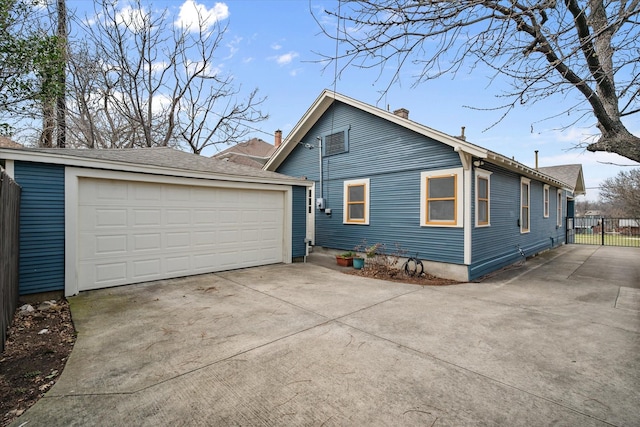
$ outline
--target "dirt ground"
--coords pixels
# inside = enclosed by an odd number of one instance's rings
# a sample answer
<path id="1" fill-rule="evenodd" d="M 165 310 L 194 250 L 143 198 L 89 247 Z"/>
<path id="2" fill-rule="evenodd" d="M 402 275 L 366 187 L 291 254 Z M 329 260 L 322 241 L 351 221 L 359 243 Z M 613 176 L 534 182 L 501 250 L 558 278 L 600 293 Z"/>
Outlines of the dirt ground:
<path id="1" fill-rule="evenodd" d="M 8 331 L 5 349 L 0 359 L 0 426 L 6 426 L 39 400 L 55 383 L 62 371 L 75 342 L 76 335 L 67 301 L 62 299 L 31 304 L 32 312 L 18 307 L 11 327 Z"/>
<path id="2" fill-rule="evenodd" d="M 406 273 L 402 270 L 382 265 L 376 265 L 372 266 L 367 266 L 360 270 L 354 270 L 348 273 L 365 277 L 391 281 L 414 284 L 424 286 L 444 286 L 457 284 L 461 282 L 440 278 L 425 272 L 420 273 L 416 272 L 412 275 Z"/>

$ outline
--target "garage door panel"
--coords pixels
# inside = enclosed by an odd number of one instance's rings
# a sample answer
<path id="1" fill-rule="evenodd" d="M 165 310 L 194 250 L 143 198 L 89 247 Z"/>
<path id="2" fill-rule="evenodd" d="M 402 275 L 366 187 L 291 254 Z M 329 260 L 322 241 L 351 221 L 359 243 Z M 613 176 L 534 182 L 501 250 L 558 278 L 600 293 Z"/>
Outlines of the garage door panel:
<path id="1" fill-rule="evenodd" d="M 146 202 L 153 201 L 162 202 L 162 187 L 155 184 L 149 184 L 141 183 L 134 186 L 129 186 L 134 200 L 138 201 L 142 201 Z"/>
<path id="2" fill-rule="evenodd" d="M 189 248 L 191 245 L 191 233 L 186 231 L 184 232 L 166 232 L 166 249 L 174 249 Z"/>
<path id="3" fill-rule="evenodd" d="M 161 261 L 157 258 L 153 258 L 154 259 L 134 260 L 132 262 L 132 278 L 135 280 L 146 279 L 150 277 L 154 278 L 161 277 L 162 273 L 161 268 Z"/>
<path id="4" fill-rule="evenodd" d="M 145 251 L 156 250 L 154 251 L 162 250 L 162 242 L 161 233 L 147 233 L 143 234 L 133 234 L 133 243 L 132 248 L 133 252 Z"/>
<path id="5" fill-rule="evenodd" d="M 87 247 L 94 249 L 90 252 L 96 257 L 108 255 L 117 255 L 127 253 L 127 234 L 107 235 L 103 235 L 97 236 L 93 234 L 85 234 L 82 239 L 93 240 L 93 242 L 88 242 Z"/>
<path id="6" fill-rule="evenodd" d="M 191 211 L 187 209 L 165 209 L 166 217 L 166 225 L 175 226 L 173 225 L 191 226 Z"/>
<path id="7" fill-rule="evenodd" d="M 79 184 L 78 237 L 78 277 L 80 290 L 91 289 L 166 278 L 282 262 L 283 238 L 284 192 L 270 191 L 182 186 L 176 185 L 81 178 Z"/>
<path id="8" fill-rule="evenodd" d="M 113 180 L 103 180 L 100 186 L 90 185 L 79 187 L 79 200 L 89 202 L 89 203 L 97 201 L 124 201 L 128 199 L 128 186 L 126 182 Z"/>
<path id="9" fill-rule="evenodd" d="M 188 272 L 190 268 L 189 256 L 179 256 L 177 257 L 167 257 L 166 262 L 167 274 L 171 275 L 175 274 L 180 273 L 181 275 Z"/>
<path id="10" fill-rule="evenodd" d="M 127 210 L 125 209 L 102 208 L 98 209 L 92 206 L 79 206 L 78 213 L 79 217 L 83 218 L 83 222 L 79 225 L 79 230 L 92 230 L 98 227 L 127 227 Z"/>
<path id="11" fill-rule="evenodd" d="M 216 224 L 218 221 L 218 214 L 217 210 L 210 209 L 204 210 L 206 209 L 195 209 L 193 213 L 193 224 L 197 226 L 200 225 Z"/>
<path id="12" fill-rule="evenodd" d="M 94 270 L 91 265 L 86 265 L 86 269 L 95 271 L 88 271 L 86 272 L 93 275 L 96 284 L 115 283 L 120 283 L 127 278 L 127 262 L 116 262 L 114 263 L 107 263 L 98 265 Z M 95 274 L 91 274 L 95 272 Z"/>
<path id="13" fill-rule="evenodd" d="M 160 208 L 156 209 L 146 209 L 134 208 L 132 211 L 132 217 L 133 221 L 131 226 L 135 227 L 162 226 L 162 213 Z"/>
<path id="14" fill-rule="evenodd" d="M 192 232 L 192 238 L 193 246 L 200 248 L 218 244 L 222 232 L 218 232 L 211 230 L 204 230 L 200 231 L 196 231 Z"/>

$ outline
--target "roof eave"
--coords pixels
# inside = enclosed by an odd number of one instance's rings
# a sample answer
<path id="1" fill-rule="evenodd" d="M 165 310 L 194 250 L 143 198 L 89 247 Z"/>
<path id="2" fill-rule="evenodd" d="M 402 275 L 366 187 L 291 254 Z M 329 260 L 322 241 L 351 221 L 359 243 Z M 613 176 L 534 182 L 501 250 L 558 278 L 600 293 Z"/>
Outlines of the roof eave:
<path id="1" fill-rule="evenodd" d="M 551 185 L 574 192 L 575 187 L 566 183 L 551 177 L 514 160 L 494 152 L 489 152 L 487 160 L 504 168 L 538 180 Z"/>
<path id="2" fill-rule="evenodd" d="M 259 183 L 285 185 L 312 185 L 303 179 L 290 177 L 286 178 L 266 178 L 254 176 L 195 171 L 181 168 L 172 168 L 150 165 L 142 165 L 103 159 L 88 159 L 69 155 L 12 149 L 0 148 L 0 152 L 6 160 L 37 162 L 98 169 L 113 170 L 125 172 L 142 173 L 167 176 L 238 182 Z"/>
<path id="3" fill-rule="evenodd" d="M 262 169 L 272 171 L 278 168 L 300 141 L 326 111 L 335 100 L 339 101 L 389 121 L 450 146 L 457 151 L 465 152 L 477 158 L 486 158 L 488 150 L 482 148 L 415 122 L 354 99 L 345 96 L 327 89 L 325 89 L 301 118 L 277 150 L 273 154 Z"/>

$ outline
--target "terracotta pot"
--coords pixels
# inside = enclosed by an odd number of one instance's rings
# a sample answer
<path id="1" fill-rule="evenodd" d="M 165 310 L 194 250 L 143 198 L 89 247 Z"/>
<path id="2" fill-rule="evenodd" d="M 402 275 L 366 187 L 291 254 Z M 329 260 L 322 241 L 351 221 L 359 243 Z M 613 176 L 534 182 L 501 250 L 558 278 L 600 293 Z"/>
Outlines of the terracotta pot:
<path id="1" fill-rule="evenodd" d="M 337 264 L 340 266 L 348 267 L 353 265 L 353 257 L 345 257 L 337 255 L 336 258 Z"/>

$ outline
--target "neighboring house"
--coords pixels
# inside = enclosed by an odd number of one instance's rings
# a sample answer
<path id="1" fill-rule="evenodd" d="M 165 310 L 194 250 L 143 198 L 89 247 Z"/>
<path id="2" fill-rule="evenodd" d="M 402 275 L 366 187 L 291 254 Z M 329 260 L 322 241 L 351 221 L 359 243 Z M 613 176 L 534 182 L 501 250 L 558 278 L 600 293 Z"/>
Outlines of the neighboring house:
<path id="1" fill-rule="evenodd" d="M 0 148 L 0 160 L 7 172 L 22 188 L 20 223 L 20 294 L 64 290 L 67 296 L 86 290 L 282 262 L 305 255 L 305 198 L 307 182 L 275 173 L 165 148 L 106 150 L 71 149 L 16 149 Z"/>
<path id="2" fill-rule="evenodd" d="M 0 136 L 0 148 L 23 148 L 23 146 L 6 137 L 2 136 Z"/>
<path id="3" fill-rule="evenodd" d="M 237 144 L 212 156 L 214 158 L 220 159 L 256 168 L 261 169 L 270 157 L 279 146 L 282 140 L 282 132 L 279 130 L 275 132 L 275 145 L 272 145 L 258 138 L 254 138 L 248 141 Z"/>
<path id="4" fill-rule="evenodd" d="M 640 235 L 640 224 L 638 220 L 632 219 L 618 219 L 618 226 L 617 231 L 625 235 L 631 235 L 636 236 Z"/>
<path id="5" fill-rule="evenodd" d="M 307 192 L 307 240 L 318 246 L 339 250 L 353 249 L 365 239 L 369 244 L 382 243 L 392 250 L 397 245 L 410 256 L 418 255 L 431 273 L 460 280 L 472 280 L 521 259 L 520 249 L 528 256 L 564 243 L 567 202 L 584 191 L 581 168 L 578 164 L 579 175 L 566 178 L 567 182 L 536 170 L 507 157 L 467 142 L 463 137 L 454 137 L 409 120 L 407 110 L 401 109 L 391 113 L 326 89 L 315 101 L 267 163 L 264 169 L 294 176 L 303 176 L 315 183 Z"/>

